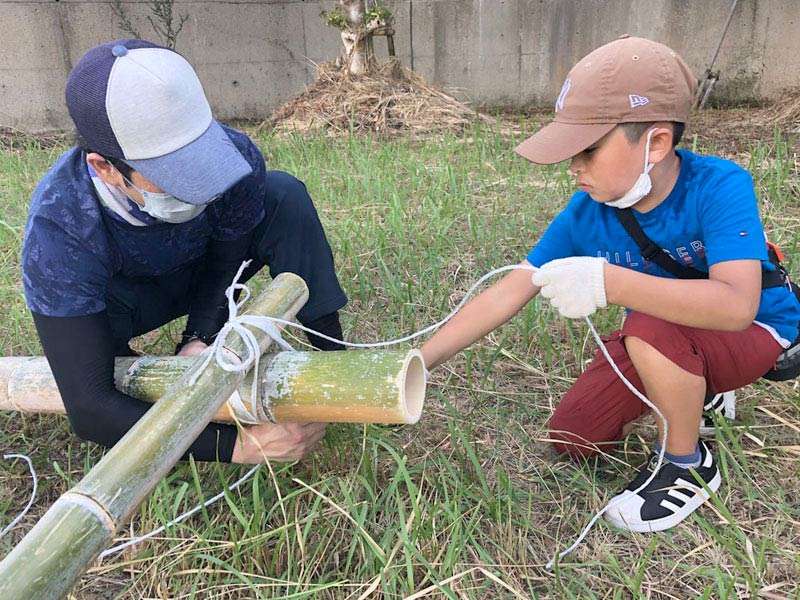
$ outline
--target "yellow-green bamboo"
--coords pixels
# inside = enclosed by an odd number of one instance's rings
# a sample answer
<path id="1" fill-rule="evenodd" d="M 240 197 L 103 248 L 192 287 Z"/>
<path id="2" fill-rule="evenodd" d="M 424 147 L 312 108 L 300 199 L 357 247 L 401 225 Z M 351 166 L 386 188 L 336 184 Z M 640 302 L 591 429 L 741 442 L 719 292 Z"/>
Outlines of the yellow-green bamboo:
<path id="1" fill-rule="evenodd" d="M 213 362 L 200 374 L 195 384 L 190 386 L 189 380 L 205 358 L 201 354 L 167 392 L 73 489 L 65 493 L 0 564 L 0 600 L 50 600 L 64 596 L 89 565 L 110 542 L 136 507 L 180 458 L 223 403 L 237 387 L 246 373 L 227 372 Z M 308 294 L 304 281 L 292 274 L 282 274 L 253 302 L 248 314 L 266 315 L 291 319 L 307 300 Z M 262 353 L 272 340 L 262 332 L 253 328 Z M 235 339 L 229 347 L 239 357 L 244 353 L 243 344 Z"/>
<path id="2" fill-rule="evenodd" d="M 253 373 L 249 373 L 227 404 L 214 415 L 213 420 L 220 422 L 263 423 L 272 420 L 276 422 L 311 422 L 414 423 L 419 419 L 424 399 L 424 366 L 419 351 L 382 350 L 326 353 L 316 352 L 282 352 L 261 358 L 257 384 L 257 400 L 253 412 L 251 396 Z M 0 357 L 0 409 L 42 413 L 64 413 L 64 408 L 45 358 L 40 357 Z M 192 357 L 118 357 L 114 376 L 118 389 L 134 397 L 152 402 L 160 398 L 194 361 Z"/>
<path id="3" fill-rule="evenodd" d="M 261 404 L 268 415 L 277 422 L 296 422 L 319 421 L 327 422 L 416 423 L 420 417 L 424 400 L 425 380 L 423 359 L 418 350 L 408 351 L 359 351 L 314 353 L 298 352 L 281 352 L 268 357 L 260 367 L 261 387 Z"/>

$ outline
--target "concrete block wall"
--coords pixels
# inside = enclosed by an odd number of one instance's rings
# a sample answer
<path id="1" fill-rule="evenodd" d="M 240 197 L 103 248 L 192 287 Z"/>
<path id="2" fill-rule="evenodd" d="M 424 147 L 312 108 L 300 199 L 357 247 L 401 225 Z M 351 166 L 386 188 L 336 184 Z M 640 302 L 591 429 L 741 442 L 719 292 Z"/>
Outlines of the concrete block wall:
<path id="1" fill-rule="evenodd" d="M 669 44 L 681 54 L 700 77 L 718 45 L 731 0 L 397 0 L 395 43 L 400 60 L 454 95 L 476 105 L 516 107 L 551 106 L 571 65 L 592 49 L 624 33 L 648 37 Z M 174 12 L 190 16 L 177 40 L 177 48 L 196 67 L 215 113 L 221 119 L 262 118 L 314 80 L 314 64 L 335 57 L 342 49 L 337 30 L 325 27 L 319 12 L 332 6 L 333 0 L 196 0 L 174 2 Z M 0 0 L 0 58 L 0 126 L 33 132 L 70 126 L 63 100 L 64 83 L 71 66 L 90 46 L 127 35 L 119 28 L 109 0 Z M 713 97 L 728 102 L 773 97 L 797 85 L 800 72 L 800 0 L 740 0 L 715 67 L 723 74 Z M 144 0 L 124 1 L 122 5 L 144 38 L 155 39 L 147 19 L 149 11 Z M 386 56 L 385 39 L 375 40 L 379 54 Z"/>

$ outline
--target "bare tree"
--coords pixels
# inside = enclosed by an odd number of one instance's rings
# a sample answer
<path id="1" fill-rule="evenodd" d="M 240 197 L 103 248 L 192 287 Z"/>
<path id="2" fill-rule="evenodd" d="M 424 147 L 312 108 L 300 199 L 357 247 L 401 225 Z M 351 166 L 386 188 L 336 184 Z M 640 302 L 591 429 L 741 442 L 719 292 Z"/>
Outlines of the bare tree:
<path id="1" fill-rule="evenodd" d="M 363 75 L 371 71 L 375 65 L 375 58 L 373 42 L 374 36 L 386 36 L 389 43 L 389 55 L 394 55 L 393 37 L 394 33 L 392 26 L 393 16 L 390 10 L 377 0 L 336 0 L 334 7 L 331 11 L 323 11 L 322 15 L 326 20 L 327 24 L 339 28 L 345 50 L 343 58 L 343 62 L 347 67 L 350 74 L 357 76 Z"/>

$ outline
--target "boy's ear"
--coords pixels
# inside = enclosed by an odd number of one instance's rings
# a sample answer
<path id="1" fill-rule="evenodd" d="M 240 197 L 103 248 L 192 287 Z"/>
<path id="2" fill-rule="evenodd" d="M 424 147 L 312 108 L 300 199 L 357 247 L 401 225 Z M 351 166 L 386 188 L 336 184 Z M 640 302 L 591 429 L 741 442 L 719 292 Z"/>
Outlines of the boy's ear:
<path id="1" fill-rule="evenodd" d="M 650 152 L 649 159 L 652 164 L 656 164 L 668 156 L 669 156 L 673 149 L 673 132 L 670 126 L 660 126 L 652 134 L 650 138 Z M 645 132 L 645 140 L 647 134 Z"/>

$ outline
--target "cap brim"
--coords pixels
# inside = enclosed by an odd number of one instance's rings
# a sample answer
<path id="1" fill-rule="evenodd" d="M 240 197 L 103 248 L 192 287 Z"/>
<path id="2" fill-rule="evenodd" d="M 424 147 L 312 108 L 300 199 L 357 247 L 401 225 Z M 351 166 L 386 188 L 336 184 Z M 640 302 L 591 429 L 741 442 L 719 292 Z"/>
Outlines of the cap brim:
<path id="1" fill-rule="evenodd" d="M 195 205 L 205 204 L 217 196 L 223 193 L 252 172 L 252 167 L 244 158 L 216 120 L 213 120 L 207 130 L 192 142 L 173 152 L 154 158 L 124 161 L 164 191 L 184 202 Z"/>
<path id="2" fill-rule="evenodd" d="M 617 123 L 585 124 L 571 124 L 554 121 L 520 144 L 514 150 L 523 157 L 537 164 L 554 164 L 568 159 L 578 154 L 610 132 L 615 127 Z"/>

